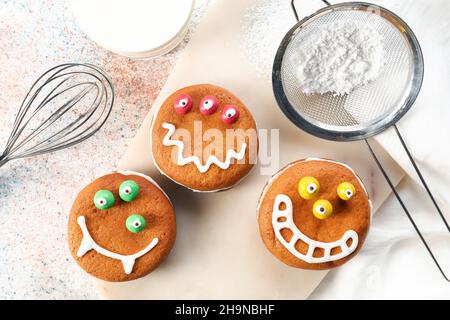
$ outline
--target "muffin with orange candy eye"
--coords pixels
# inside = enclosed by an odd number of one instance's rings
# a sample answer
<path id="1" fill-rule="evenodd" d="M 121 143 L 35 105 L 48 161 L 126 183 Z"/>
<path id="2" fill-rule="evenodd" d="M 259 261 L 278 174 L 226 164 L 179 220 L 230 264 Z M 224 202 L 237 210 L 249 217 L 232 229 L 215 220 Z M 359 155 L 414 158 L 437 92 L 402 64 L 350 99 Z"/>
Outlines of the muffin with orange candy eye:
<path id="1" fill-rule="evenodd" d="M 362 246 L 369 229 L 371 217 L 371 204 L 366 189 L 354 171 L 346 165 L 334 161 L 322 159 L 307 159 L 292 163 L 273 176 L 266 185 L 261 195 L 258 206 L 258 218 L 260 233 L 264 243 L 270 252 L 287 265 L 294 267 L 306 269 L 329 269 L 343 264 L 355 256 Z"/>

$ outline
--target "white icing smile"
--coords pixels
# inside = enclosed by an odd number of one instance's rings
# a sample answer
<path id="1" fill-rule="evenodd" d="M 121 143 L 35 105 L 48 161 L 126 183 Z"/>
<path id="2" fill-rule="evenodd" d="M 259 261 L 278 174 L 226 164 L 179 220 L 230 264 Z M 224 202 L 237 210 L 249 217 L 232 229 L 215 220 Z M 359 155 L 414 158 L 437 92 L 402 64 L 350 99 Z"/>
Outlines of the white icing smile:
<path id="1" fill-rule="evenodd" d="M 156 246 L 158 242 L 158 238 L 154 238 L 147 247 L 140 251 L 134 254 L 128 255 L 123 255 L 115 253 L 103 248 L 96 243 L 90 235 L 86 225 L 85 216 L 80 216 L 76 219 L 81 229 L 83 234 L 83 238 L 81 242 L 80 246 L 77 252 L 77 256 L 81 257 L 89 251 L 93 249 L 100 254 L 121 261 L 123 265 L 125 273 L 129 274 L 132 272 L 135 261 L 137 259 L 149 252 Z"/>
<path id="2" fill-rule="evenodd" d="M 353 230 L 349 230 L 345 232 L 341 239 L 333 242 L 322 242 L 311 239 L 304 234 L 298 229 L 293 220 L 293 208 L 291 199 L 287 196 L 283 194 L 278 194 L 276 197 L 273 208 L 272 219 L 272 224 L 277 238 L 289 252 L 298 258 L 308 263 L 320 263 L 333 261 L 341 259 L 351 254 L 356 248 L 358 244 L 358 234 Z M 306 255 L 299 252 L 295 247 L 295 244 L 300 240 L 308 245 L 308 249 Z M 286 241 L 281 234 L 281 229 L 288 229 L 292 231 L 293 235 L 289 242 Z M 315 248 L 320 248 L 324 250 L 324 253 L 322 257 L 315 257 L 313 256 Z M 333 255 L 331 253 L 331 249 L 341 247 L 341 252 Z M 284 210 L 280 210 L 280 204 L 285 204 L 286 208 Z M 346 245 L 349 239 L 353 239 L 350 246 Z M 281 222 L 280 223 L 279 218 L 283 218 L 286 220 Z"/>
<path id="3" fill-rule="evenodd" d="M 202 164 L 199 158 L 195 155 L 187 157 L 183 156 L 184 145 L 182 141 L 176 140 L 172 140 L 171 137 L 174 133 L 176 129 L 175 125 L 165 122 L 162 125 L 163 128 L 168 130 L 168 131 L 163 140 L 163 145 L 168 146 L 175 146 L 178 148 L 177 153 L 177 165 L 183 166 L 189 163 L 194 163 L 200 172 L 204 173 L 209 170 L 210 166 L 213 164 L 224 170 L 228 169 L 231 164 L 231 159 L 241 160 L 245 157 L 246 143 L 242 143 L 241 148 L 238 153 L 234 150 L 228 150 L 227 152 L 225 161 L 221 161 L 214 155 L 210 155 L 207 160 L 205 164 Z"/>

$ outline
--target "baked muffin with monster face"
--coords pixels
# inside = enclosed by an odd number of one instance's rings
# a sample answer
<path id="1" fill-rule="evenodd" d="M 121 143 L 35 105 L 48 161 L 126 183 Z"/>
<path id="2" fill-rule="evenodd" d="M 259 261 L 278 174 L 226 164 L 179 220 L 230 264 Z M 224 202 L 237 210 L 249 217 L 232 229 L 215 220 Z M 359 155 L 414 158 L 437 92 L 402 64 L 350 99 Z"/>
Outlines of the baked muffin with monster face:
<path id="1" fill-rule="evenodd" d="M 98 278 L 108 281 L 124 281 L 136 279 L 146 275 L 156 268 L 167 256 L 174 245 L 176 234 L 176 226 L 174 209 L 168 197 L 153 180 L 142 174 L 131 172 L 114 172 L 97 179 L 83 189 L 76 197 L 69 216 L 68 229 L 68 240 L 71 253 L 78 264 L 88 273 Z"/>
<path id="2" fill-rule="evenodd" d="M 218 191 L 230 188 L 246 176 L 256 161 L 258 149 L 258 142 L 255 122 L 248 108 L 238 98 L 228 91 L 220 87 L 208 84 L 201 84 L 183 88 L 170 95 L 155 113 L 151 129 L 151 146 L 154 163 L 162 173 L 177 183 L 195 191 Z"/>
<path id="3" fill-rule="evenodd" d="M 366 191 L 361 181 L 352 169 L 345 165 L 334 161 L 322 159 L 307 159 L 292 163 L 280 171 L 269 180 L 261 195 L 258 206 L 258 218 L 260 233 L 263 241 L 268 250 L 276 257 L 289 266 L 307 269 L 329 269 L 343 264 L 355 256 L 362 246 L 368 232 L 371 218 L 371 204 Z"/>

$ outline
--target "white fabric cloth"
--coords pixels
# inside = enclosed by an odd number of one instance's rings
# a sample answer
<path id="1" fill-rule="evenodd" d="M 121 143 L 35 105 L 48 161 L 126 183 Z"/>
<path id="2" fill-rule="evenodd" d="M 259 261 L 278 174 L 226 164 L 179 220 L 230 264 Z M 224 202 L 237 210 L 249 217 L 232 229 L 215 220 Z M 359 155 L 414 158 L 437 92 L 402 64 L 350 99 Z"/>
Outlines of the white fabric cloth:
<path id="1" fill-rule="evenodd" d="M 392 194 L 374 216 L 372 227 L 363 249 L 355 258 L 341 268 L 331 271 L 309 298 L 314 299 L 371 299 L 376 298 L 395 299 L 399 298 L 450 299 L 450 284 L 445 281 L 435 266 L 396 199 Z M 415 104 L 407 115 L 399 123 L 399 127 L 432 190 L 439 200 L 441 208 L 449 218 L 450 208 L 450 151 L 448 147 L 448 139 L 450 130 L 450 0 L 386 0 L 375 2 L 394 11 L 408 23 L 418 38 L 423 51 L 425 62 L 425 77 L 421 92 Z M 375 138 L 406 171 L 407 176 L 399 186 L 402 196 L 421 229 L 425 231 L 426 237 L 450 277 L 450 236 L 423 189 L 419 186 L 417 177 L 393 131 L 389 131 Z"/>
<path id="2" fill-rule="evenodd" d="M 435 266 L 402 210 L 395 197 L 391 196 L 378 211 L 374 217 L 372 226 L 363 248 L 356 257 L 340 268 L 329 272 L 329 273 L 309 298 L 314 299 L 450 299 L 450 284 L 445 281 Z M 425 237 L 446 269 L 450 271 L 450 236 L 432 210 L 432 206 L 428 204 L 426 196 L 422 190 L 412 179 L 407 178 L 398 186 L 404 199 L 413 212 L 412 213 L 420 228 L 426 231 Z"/>

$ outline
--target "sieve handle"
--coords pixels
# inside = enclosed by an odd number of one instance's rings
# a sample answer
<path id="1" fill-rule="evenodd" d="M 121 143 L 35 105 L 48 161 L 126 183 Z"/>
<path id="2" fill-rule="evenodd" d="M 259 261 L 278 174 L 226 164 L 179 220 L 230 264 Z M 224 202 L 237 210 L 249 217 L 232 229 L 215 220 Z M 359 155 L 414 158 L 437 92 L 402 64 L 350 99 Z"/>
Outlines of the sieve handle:
<path id="1" fill-rule="evenodd" d="M 295 4 L 295 0 L 291 0 L 291 6 L 295 17 L 298 23 L 300 21 L 296 8 Z M 326 0 L 321 0 L 325 5 L 330 6 L 331 6 L 331 3 Z"/>
<path id="2" fill-rule="evenodd" d="M 366 138 L 365 141 L 371 154 L 375 161 L 382 174 L 386 180 L 391 189 L 401 206 L 411 223 L 417 234 L 421 240 L 432 259 L 442 275 L 447 282 L 450 282 L 449 278 L 446 275 L 430 247 L 424 237 L 414 220 L 406 206 L 382 165 L 375 152 L 370 144 Z M 443 215 L 429 190 L 427 185 L 424 180 L 407 147 L 396 126 L 394 126 L 402 144 L 418 174 L 423 184 L 441 216 L 444 222 L 448 229 L 449 227 Z"/>
<path id="3" fill-rule="evenodd" d="M 447 221 L 435 198 L 432 193 L 419 168 L 412 155 L 397 126 L 395 125 L 394 124 L 394 128 L 399 139 L 412 165 L 415 170 L 417 175 L 430 198 L 438 213 L 446 227 L 449 232 L 450 232 L 450 226 Z"/>

